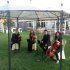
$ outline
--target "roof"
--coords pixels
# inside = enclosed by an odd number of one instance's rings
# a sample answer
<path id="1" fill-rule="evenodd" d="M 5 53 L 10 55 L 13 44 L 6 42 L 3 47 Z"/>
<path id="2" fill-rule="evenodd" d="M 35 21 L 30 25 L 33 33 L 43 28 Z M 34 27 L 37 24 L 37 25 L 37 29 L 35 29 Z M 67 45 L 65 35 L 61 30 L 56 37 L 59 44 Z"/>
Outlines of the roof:
<path id="1" fill-rule="evenodd" d="M 16 19 L 18 16 L 19 19 L 30 20 L 34 20 L 39 19 L 39 20 L 52 19 L 57 19 L 59 17 L 60 18 L 61 11 L 57 10 L 10 10 L 10 16 L 12 19 Z M 6 18 L 7 16 L 7 10 L 0 10 L 0 18 Z M 63 17 L 66 18 L 67 18 L 69 14 L 63 11 Z"/>

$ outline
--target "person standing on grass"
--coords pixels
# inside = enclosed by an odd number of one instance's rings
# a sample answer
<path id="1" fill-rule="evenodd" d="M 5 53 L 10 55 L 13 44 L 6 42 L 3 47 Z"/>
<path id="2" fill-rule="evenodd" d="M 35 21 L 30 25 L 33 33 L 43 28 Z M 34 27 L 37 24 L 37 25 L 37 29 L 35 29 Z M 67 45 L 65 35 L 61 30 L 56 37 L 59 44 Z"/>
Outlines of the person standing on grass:
<path id="1" fill-rule="evenodd" d="M 30 30 L 29 37 L 29 39 L 27 39 L 28 47 L 28 51 L 31 52 L 32 50 L 32 40 L 33 30 Z"/>
<path id="2" fill-rule="evenodd" d="M 45 53 L 47 50 L 49 45 L 50 46 L 51 46 L 50 35 L 50 33 L 49 35 L 47 30 L 44 30 L 44 33 L 42 41 L 41 41 L 43 46 L 42 47 Z"/>
<path id="3" fill-rule="evenodd" d="M 29 39 L 27 39 L 28 45 L 28 51 L 32 52 L 30 51 L 34 50 L 37 50 L 36 43 L 37 37 L 34 31 L 32 30 L 30 30 Z"/>
<path id="4" fill-rule="evenodd" d="M 55 39 L 53 40 L 58 41 L 62 44 L 62 33 L 58 32 L 56 32 L 55 35 Z M 58 47 L 56 54 L 55 52 L 56 59 L 56 63 L 59 63 L 59 58 L 58 53 L 62 51 L 61 50 L 62 45 L 60 45 L 59 49 Z"/>
<path id="5" fill-rule="evenodd" d="M 36 46 L 37 38 L 37 37 L 34 31 L 33 30 L 32 41 L 32 50 L 37 50 L 37 44 Z"/>

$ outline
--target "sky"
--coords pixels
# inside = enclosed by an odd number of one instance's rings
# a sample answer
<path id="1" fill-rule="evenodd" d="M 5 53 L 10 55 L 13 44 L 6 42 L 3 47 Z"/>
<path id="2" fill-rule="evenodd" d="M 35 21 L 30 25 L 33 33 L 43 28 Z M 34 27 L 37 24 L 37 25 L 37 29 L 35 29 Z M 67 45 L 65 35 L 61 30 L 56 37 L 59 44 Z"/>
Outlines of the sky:
<path id="1" fill-rule="evenodd" d="M 17 9 L 30 10 L 31 9 L 32 10 L 36 9 L 34 10 L 61 10 L 62 9 L 67 12 L 70 13 L 70 0 L 0 0 L 0 9 L 4 8 L 2 9 L 6 8 L 7 10 L 7 1 L 9 1 L 10 10 L 11 9 Z M 63 3 L 63 7 L 61 7 L 61 3 Z"/>

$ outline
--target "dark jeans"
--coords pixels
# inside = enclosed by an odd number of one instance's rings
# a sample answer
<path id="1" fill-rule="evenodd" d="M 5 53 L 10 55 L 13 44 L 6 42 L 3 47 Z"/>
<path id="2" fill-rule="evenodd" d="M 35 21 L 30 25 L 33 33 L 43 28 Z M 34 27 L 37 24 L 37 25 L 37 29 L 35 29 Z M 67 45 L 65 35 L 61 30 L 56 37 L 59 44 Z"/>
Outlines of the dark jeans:
<path id="1" fill-rule="evenodd" d="M 28 47 L 28 51 L 32 51 L 32 41 L 29 39 L 27 39 Z"/>
<path id="2" fill-rule="evenodd" d="M 59 60 L 58 53 L 55 53 L 56 59 Z"/>
<path id="3" fill-rule="evenodd" d="M 18 50 L 20 50 L 20 42 L 18 42 L 19 48 Z"/>
<path id="4" fill-rule="evenodd" d="M 58 53 L 62 51 L 61 50 L 60 47 L 55 54 L 57 60 L 59 60 L 59 58 Z"/>
<path id="5" fill-rule="evenodd" d="M 38 41 L 39 46 L 44 50 L 42 51 L 46 52 L 48 48 L 48 46 L 44 46 L 46 45 L 38 40 Z"/>

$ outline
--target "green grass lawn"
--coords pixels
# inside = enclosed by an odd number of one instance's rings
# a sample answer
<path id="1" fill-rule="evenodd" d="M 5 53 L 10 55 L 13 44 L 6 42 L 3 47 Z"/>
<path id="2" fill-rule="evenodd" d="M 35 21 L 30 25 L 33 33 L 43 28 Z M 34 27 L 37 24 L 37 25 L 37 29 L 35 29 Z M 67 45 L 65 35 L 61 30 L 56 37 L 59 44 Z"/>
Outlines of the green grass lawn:
<path id="1" fill-rule="evenodd" d="M 39 48 L 38 52 L 33 51 L 32 53 L 28 53 L 27 50 L 27 40 L 26 40 L 28 37 L 28 33 L 24 32 L 21 34 L 22 38 L 21 47 L 21 51 L 17 53 L 13 54 L 15 53 L 11 53 L 11 62 L 12 70 L 59 70 L 59 64 L 57 64 L 52 61 L 46 56 L 44 56 L 43 60 L 42 58 L 42 51 L 39 47 L 38 45 L 38 49 Z M 7 34 L 4 34 L 0 33 L 0 70 L 8 70 L 8 51 L 7 48 L 8 50 L 7 39 L 8 41 L 7 37 L 8 39 Z M 66 59 L 63 61 L 62 66 L 62 70 L 70 70 L 70 36 L 63 36 L 64 40 L 65 38 L 67 42 L 65 48 Z M 40 61 L 39 62 L 36 60 L 40 59 Z"/>

